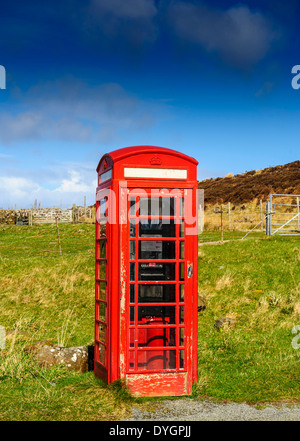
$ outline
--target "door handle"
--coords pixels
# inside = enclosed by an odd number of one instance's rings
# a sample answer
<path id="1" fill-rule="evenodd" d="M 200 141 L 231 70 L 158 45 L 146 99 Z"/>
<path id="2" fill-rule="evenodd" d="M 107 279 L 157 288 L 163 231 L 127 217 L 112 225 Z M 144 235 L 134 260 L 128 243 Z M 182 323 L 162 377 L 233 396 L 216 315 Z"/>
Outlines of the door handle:
<path id="1" fill-rule="evenodd" d="M 189 266 L 188 267 L 188 271 L 187 272 L 188 278 L 192 277 L 193 273 L 193 266 L 191 265 Z"/>

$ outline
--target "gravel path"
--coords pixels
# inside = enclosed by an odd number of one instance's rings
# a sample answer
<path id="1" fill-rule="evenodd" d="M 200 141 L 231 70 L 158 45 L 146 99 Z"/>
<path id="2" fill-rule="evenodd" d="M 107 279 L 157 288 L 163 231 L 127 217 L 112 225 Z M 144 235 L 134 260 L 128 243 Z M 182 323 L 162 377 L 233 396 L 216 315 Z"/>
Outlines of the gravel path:
<path id="1" fill-rule="evenodd" d="M 137 407 L 133 407 L 132 417 L 125 421 L 300 421 L 300 405 L 286 404 L 256 406 L 243 403 L 218 403 L 210 401 L 201 401 L 190 399 L 182 399 L 178 400 L 169 400 L 146 403 Z"/>

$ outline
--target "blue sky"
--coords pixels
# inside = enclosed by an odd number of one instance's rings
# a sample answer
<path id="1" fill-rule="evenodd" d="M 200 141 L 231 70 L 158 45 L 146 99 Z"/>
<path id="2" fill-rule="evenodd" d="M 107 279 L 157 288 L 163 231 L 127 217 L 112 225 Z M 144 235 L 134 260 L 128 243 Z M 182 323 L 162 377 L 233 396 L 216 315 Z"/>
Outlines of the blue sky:
<path id="1" fill-rule="evenodd" d="M 198 178 L 202 179 L 283 164 L 299 159 L 300 91 L 292 88 L 292 66 L 300 64 L 300 3 L 295 0 L 221 1 L 173 0 L 55 0 L 49 2 L 13 0 L 0 3 L 0 64 L 6 68 L 6 90 L 0 90 L 0 207 L 31 207 L 36 199 L 43 206 L 70 207 L 73 203 L 82 204 L 86 194 L 88 204 L 94 203 L 96 180 L 95 168 L 104 152 L 131 145 L 150 144 L 176 149 L 194 157 L 199 161 Z"/>

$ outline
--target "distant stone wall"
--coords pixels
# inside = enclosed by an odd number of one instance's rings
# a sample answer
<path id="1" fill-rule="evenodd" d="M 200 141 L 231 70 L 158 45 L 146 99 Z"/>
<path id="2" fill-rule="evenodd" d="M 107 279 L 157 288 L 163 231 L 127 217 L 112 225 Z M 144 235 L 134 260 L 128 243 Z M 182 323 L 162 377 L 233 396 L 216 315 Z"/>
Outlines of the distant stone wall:
<path id="1" fill-rule="evenodd" d="M 15 224 L 20 225 L 30 225 L 48 223 L 56 223 L 56 217 L 59 223 L 95 222 L 95 207 L 79 207 L 74 205 L 73 208 L 68 209 L 56 208 L 41 208 L 0 210 L 0 224 L 13 225 Z"/>

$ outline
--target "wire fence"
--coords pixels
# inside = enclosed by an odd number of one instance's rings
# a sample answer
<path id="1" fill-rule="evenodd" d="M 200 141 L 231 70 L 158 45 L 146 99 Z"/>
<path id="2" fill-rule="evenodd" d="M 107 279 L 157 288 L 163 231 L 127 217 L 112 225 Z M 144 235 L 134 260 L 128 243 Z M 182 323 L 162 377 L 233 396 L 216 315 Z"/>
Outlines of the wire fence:
<path id="1" fill-rule="evenodd" d="M 75 255 L 88 257 L 89 256 L 93 258 L 95 253 L 95 225 L 92 223 L 59 223 L 56 218 L 56 223 L 29 226 L 27 225 L 0 225 L 0 260 L 41 259 L 74 257 Z M 207 208 L 204 213 L 204 227 L 202 232 L 199 236 L 199 245 L 210 243 L 215 243 L 243 239 L 245 235 L 251 232 L 248 237 L 262 237 L 265 235 L 264 226 L 264 212 L 260 203 L 258 207 L 232 207 L 228 204 L 225 206 Z M 255 231 L 251 231 L 261 217 L 263 216 L 261 224 Z"/>

